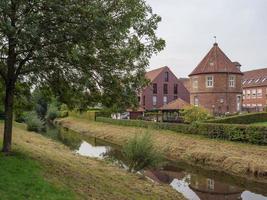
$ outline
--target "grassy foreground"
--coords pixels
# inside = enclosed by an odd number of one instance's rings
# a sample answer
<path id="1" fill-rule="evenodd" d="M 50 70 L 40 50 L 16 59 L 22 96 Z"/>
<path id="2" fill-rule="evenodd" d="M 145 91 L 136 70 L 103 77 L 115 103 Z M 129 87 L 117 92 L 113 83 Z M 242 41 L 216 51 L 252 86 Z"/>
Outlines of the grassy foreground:
<path id="1" fill-rule="evenodd" d="M 166 150 L 166 154 L 170 159 L 177 160 L 182 160 L 188 163 L 227 172 L 228 173 L 252 179 L 263 182 L 267 182 L 267 147 L 248 144 L 239 143 L 208 139 L 200 136 L 177 133 L 171 131 L 150 129 L 113 125 L 105 123 L 95 122 L 70 117 L 70 118 L 59 119 L 58 122 L 62 125 L 86 135 L 95 136 L 112 142 L 118 144 L 124 144 L 128 139 L 141 132 L 145 132 L 146 131 L 152 133 L 155 144 L 160 148 Z"/>
<path id="2" fill-rule="evenodd" d="M 64 200 L 73 199 L 107 199 L 111 200 L 138 199 L 142 200 L 149 199 L 184 199 L 180 194 L 166 185 L 162 185 L 154 184 L 136 175 L 128 173 L 116 167 L 109 165 L 105 162 L 80 156 L 74 153 L 65 146 L 52 140 L 35 133 L 27 132 L 21 125 L 14 128 L 13 145 L 14 154 L 10 156 L 0 155 L 0 200 L 23 200 L 34 199 L 55 200 L 60 199 Z M 2 139 L 3 125 L 0 123 L 0 136 Z"/>

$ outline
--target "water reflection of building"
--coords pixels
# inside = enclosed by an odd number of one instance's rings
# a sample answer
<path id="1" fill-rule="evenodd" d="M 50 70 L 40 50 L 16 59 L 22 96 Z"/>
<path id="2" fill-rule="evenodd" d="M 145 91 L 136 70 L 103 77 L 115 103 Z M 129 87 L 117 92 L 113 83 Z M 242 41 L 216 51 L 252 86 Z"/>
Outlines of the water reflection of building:
<path id="1" fill-rule="evenodd" d="M 237 200 L 241 199 L 241 194 L 243 190 L 241 188 L 213 180 L 202 176 L 189 174 L 184 171 L 167 171 L 164 170 L 160 171 L 146 171 L 145 175 L 149 177 L 155 181 L 163 183 L 170 184 L 175 180 L 179 180 L 179 185 L 175 187 L 179 192 L 184 191 L 192 193 L 195 193 L 196 198 L 192 199 L 209 200 Z M 188 186 L 187 190 L 177 187 L 184 187 Z M 184 194 L 185 196 L 188 194 Z"/>
<path id="2" fill-rule="evenodd" d="M 194 175 L 192 175 L 191 178 L 189 187 L 194 191 L 201 200 L 237 200 L 241 199 L 241 195 L 243 190 L 241 188 L 220 182 L 207 178 Z"/>

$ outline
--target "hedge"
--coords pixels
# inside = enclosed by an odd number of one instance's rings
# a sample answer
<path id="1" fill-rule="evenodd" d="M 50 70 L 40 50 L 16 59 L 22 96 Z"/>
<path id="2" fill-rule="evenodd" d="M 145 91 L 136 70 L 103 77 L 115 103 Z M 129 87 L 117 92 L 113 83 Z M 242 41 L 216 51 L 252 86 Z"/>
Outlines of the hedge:
<path id="1" fill-rule="evenodd" d="M 90 121 L 95 121 L 96 117 L 105 117 L 107 118 L 111 116 L 111 112 L 105 111 L 100 111 L 96 110 L 92 111 L 90 110 L 88 111 L 83 112 L 73 111 L 68 111 L 68 115 L 71 116 L 83 119 L 92 120 Z"/>
<path id="2" fill-rule="evenodd" d="M 267 122 L 267 112 L 259 112 L 257 113 L 252 113 L 239 115 L 228 117 L 222 118 L 220 119 L 210 120 L 206 122 L 210 123 L 216 123 L 233 124 L 250 124 L 260 122 Z"/>
<path id="3" fill-rule="evenodd" d="M 129 126 L 149 128 L 169 130 L 176 132 L 184 133 L 202 135 L 214 139 L 219 139 L 231 141 L 237 141 L 247 143 L 263 145 L 267 145 L 267 127 L 261 126 L 256 126 L 236 124 L 207 123 L 194 123 L 190 125 L 188 124 L 163 123 L 157 122 L 146 121 L 136 120 L 117 120 L 108 118 L 98 117 L 97 116 L 96 121 L 100 122 L 109 123 L 117 125 Z"/>
<path id="4" fill-rule="evenodd" d="M 116 125 L 129 126 L 139 127 L 146 128 L 160 129 L 169 130 L 177 132 L 187 132 L 190 127 L 190 125 L 186 124 L 165 123 L 161 122 L 156 122 L 140 120 L 120 120 L 102 117 L 98 117 L 97 116 L 96 121 L 101 122 L 108 123 Z"/>

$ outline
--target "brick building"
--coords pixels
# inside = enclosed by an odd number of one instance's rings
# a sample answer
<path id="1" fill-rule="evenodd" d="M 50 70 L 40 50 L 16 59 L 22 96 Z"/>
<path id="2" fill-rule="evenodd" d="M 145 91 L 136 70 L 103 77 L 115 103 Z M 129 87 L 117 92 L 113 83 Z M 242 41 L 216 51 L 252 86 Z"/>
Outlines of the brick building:
<path id="1" fill-rule="evenodd" d="M 143 89 L 139 95 L 138 99 L 139 97 L 140 106 L 146 110 L 152 110 L 161 108 L 162 106 L 167 104 L 179 98 L 187 102 L 190 102 L 189 97 L 190 99 L 189 92 L 173 73 L 169 68 L 170 67 L 165 66 L 165 67 L 160 68 L 150 71 L 146 73 L 146 78 L 150 80 L 150 85 Z"/>
<path id="2" fill-rule="evenodd" d="M 248 71 L 244 72 L 243 83 L 242 81 L 243 91 L 243 106 L 244 110 L 253 111 L 262 111 L 267 105 L 267 68 L 262 68 L 264 69 L 260 69 Z"/>
<path id="3" fill-rule="evenodd" d="M 242 92 L 241 83 L 243 74 L 240 70 L 241 65 L 237 62 L 232 62 L 224 53 L 219 47 L 217 43 L 214 43 L 213 47 L 189 76 L 190 78 L 191 89 L 190 90 L 190 100 L 192 105 L 198 106 L 202 106 L 207 109 L 214 114 L 235 113 L 241 111 L 242 103 Z"/>

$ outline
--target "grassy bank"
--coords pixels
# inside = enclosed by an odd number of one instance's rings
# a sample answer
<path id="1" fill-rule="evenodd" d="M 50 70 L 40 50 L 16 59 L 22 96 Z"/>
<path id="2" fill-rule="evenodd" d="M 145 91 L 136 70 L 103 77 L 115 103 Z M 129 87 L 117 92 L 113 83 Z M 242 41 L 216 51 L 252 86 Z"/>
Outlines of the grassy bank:
<path id="1" fill-rule="evenodd" d="M 171 131 L 150 129 L 113 125 L 104 123 L 96 122 L 73 118 L 66 118 L 58 120 L 63 126 L 67 127 L 86 135 L 86 134 L 107 140 L 118 144 L 122 144 L 136 134 L 146 131 L 152 133 L 155 144 L 160 148 L 166 150 L 166 155 L 173 160 L 182 160 L 192 164 L 227 172 L 227 173 L 249 178 L 259 181 L 267 182 L 267 146 L 261 146 L 215 140 L 208 139 L 197 135 L 190 135 L 179 133 L 175 133 Z"/>
<path id="2" fill-rule="evenodd" d="M 125 199 L 184 199 L 181 195 L 166 185 L 162 185 L 154 184 L 136 175 L 128 173 L 122 170 L 108 164 L 106 162 L 79 156 L 63 145 L 52 140 L 46 138 L 38 134 L 26 131 L 23 126 L 17 124 L 14 130 L 14 139 L 13 148 L 14 154 L 8 157 L 1 155 L 0 160 L 0 194 L 1 200 L 30 199 L 63 199 L 111 199 L 109 200 Z M 3 124 L 0 124 L 0 137 L 2 137 Z"/>

